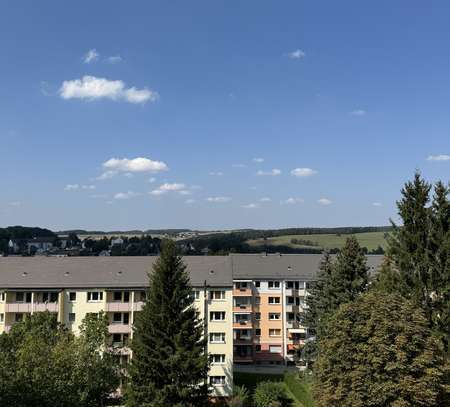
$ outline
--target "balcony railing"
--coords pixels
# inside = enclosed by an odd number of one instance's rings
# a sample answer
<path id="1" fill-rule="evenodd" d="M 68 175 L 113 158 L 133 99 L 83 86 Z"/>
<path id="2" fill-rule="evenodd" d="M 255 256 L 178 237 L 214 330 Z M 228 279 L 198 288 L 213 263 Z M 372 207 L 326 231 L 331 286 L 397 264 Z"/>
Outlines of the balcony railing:
<path id="1" fill-rule="evenodd" d="M 116 333 L 130 333 L 131 331 L 131 324 L 123 324 L 117 323 L 113 323 L 109 325 L 108 328 L 109 333 L 113 334 Z"/>

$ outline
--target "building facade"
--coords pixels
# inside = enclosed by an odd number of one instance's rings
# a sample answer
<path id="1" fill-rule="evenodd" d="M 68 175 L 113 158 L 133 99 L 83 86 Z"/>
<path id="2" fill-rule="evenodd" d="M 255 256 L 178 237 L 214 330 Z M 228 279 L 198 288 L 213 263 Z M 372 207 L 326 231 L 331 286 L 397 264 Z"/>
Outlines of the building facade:
<path id="1" fill-rule="evenodd" d="M 307 338 L 307 328 L 301 323 L 309 286 L 314 279 L 321 259 L 321 255 L 231 255 L 227 256 L 187 256 L 183 258 L 190 276 L 196 308 L 204 321 L 211 363 L 209 379 L 213 395 L 220 397 L 231 395 L 233 382 L 233 365 L 238 364 L 273 365 L 293 364 L 294 349 Z M 132 325 L 145 300 L 148 283 L 147 272 L 151 271 L 156 257 L 12 257 L 0 258 L 0 333 L 9 330 L 13 324 L 22 320 L 26 314 L 45 311 L 55 313 L 59 321 L 77 334 L 82 321 L 88 313 L 106 312 L 109 319 L 110 346 L 116 349 L 123 364 L 128 363 L 130 356 L 129 342 L 133 335 Z M 368 256 L 368 264 L 374 270 L 381 261 L 381 256 Z"/>

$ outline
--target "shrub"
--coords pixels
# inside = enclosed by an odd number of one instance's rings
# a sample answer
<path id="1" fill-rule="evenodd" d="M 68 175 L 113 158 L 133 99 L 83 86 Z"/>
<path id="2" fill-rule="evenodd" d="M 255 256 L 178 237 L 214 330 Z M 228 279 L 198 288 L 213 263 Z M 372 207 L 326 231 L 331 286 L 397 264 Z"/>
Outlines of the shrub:
<path id="1" fill-rule="evenodd" d="M 290 400 L 286 392 L 286 389 L 284 383 L 280 383 L 267 381 L 258 384 L 255 390 L 254 395 L 254 399 L 255 407 L 282 407 L 290 405 Z"/>

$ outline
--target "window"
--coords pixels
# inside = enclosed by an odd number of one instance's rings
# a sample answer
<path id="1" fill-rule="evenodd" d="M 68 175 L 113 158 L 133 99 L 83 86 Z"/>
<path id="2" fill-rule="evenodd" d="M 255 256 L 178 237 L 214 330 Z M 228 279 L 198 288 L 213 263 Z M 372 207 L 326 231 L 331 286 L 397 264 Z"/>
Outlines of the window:
<path id="1" fill-rule="evenodd" d="M 269 313 L 269 320 L 280 320 L 281 314 L 279 313 Z"/>
<path id="2" fill-rule="evenodd" d="M 68 317 L 68 321 L 71 323 L 75 322 L 76 316 L 76 314 L 74 313 L 69 313 Z"/>
<path id="3" fill-rule="evenodd" d="M 0 323 L 3 323 L 4 321 L 4 314 L 2 313 L 0 313 Z"/>
<path id="4" fill-rule="evenodd" d="M 260 312 L 256 312 L 255 315 L 255 320 L 260 320 L 261 318 L 261 313 Z"/>
<path id="5" fill-rule="evenodd" d="M 286 284 L 286 288 L 290 289 L 294 288 L 294 282 L 292 281 L 287 281 Z"/>
<path id="6" fill-rule="evenodd" d="M 294 314 L 293 312 L 289 312 L 285 315 L 287 315 L 287 320 L 289 321 L 293 321 L 294 319 Z"/>
<path id="7" fill-rule="evenodd" d="M 210 294 L 210 300 L 224 300 L 225 298 L 225 291 L 211 291 Z"/>
<path id="8" fill-rule="evenodd" d="M 221 332 L 212 332 L 214 333 L 210 333 L 210 343 L 225 343 L 225 333 Z"/>
<path id="9" fill-rule="evenodd" d="M 116 324 L 128 324 L 129 322 L 129 313 L 127 312 L 122 313 L 118 312 L 120 313 L 114 313 L 113 316 L 113 320 L 112 322 Z"/>
<path id="10" fill-rule="evenodd" d="M 92 302 L 101 301 L 103 300 L 103 292 L 99 292 L 98 291 L 94 292 L 88 292 L 87 294 L 87 298 L 88 302 Z"/>
<path id="11" fill-rule="evenodd" d="M 53 302 L 51 303 L 57 302 L 58 298 L 58 293 L 56 292 L 45 292 L 43 293 L 42 294 L 42 300 L 44 303 L 49 302 Z"/>
<path id="12" fill-rule="evenodd" d="M 122 292 L 118 291 L 114 291 L 113 294 L 113 301 L 116 302 L 121 302 L 122 300 Z"/>
<path id="13" fill-rule="evenodd" d="M 199 300 L 200 298 L 200 291 L 198 290 L 193 290 L 192 294 L 194 299 L 195 300 Z"/>
<path id="14" fill-rule="evenodd" d="M 255 305 L 259 305 L 261 301 L 261 298 L 259 297 L 255 297 Z"/>
<path id="15" fill-rule="evenodd" d="M 69 292 L 69 301 L 73 302 L 76 301 L 76 292 Z"/>
<path id="16" fill-rule="evenodd" d="M 20 302 L 31 303 L 31 296 L 32 298 L 31 292 L 16 292 L 16 302 Z"/>
<path id="17" fill-rule="evenodd" d="M 280 281 L 269 281 L 268 284 L 268 288 L 271 289 L 279 289 L 280 287 Z"/>
<path id="18" fill-rule="evenodd" d="M 256 353 L 257 352 L 261 352 L 261 345 L 256 345 L 255 348 Z"/>
<path id="19" fill-rule="evenodd" d="M 255 328 L 255 336 L 261 336 L 261 329 L 257 328 L 256 330 Z"/>
<path id="20" fill-rule="evenodd" d="M 139 295 L 135 297 L 139 299 L 137 300 L 140 301 L 144 302 L 146 299 L 146 291 L 139 291 Z"/>
<path id="21" fill-rule="evenodd" d="M 16 313 L 15 316 L 15 322 L 21 322 L 23 319 L 23 314 L 21 313 Z"/>
<path id="22" fill-rule="evenodd" d="M 211 311 L 210 314 L 210 321 L 224 321 L 225 319 L 225 312 L 223 311 Z"/>
<path id="23" fill-rule="evenodd" d="M 113 333 L 113 337 L 112 340 L 113 344 L 117 344 L 122 342 L 121 334 L 119 333 L 115 333 L 114 335 Z"/>
<path id="24" fill-rule="evenodd" d="M 272 353 L 281 353 L 281 346 L 277 345 L 278 346 L 269 346 L 269 352 Z"/>
<path id="25" fill-rule="evenodd" d="M 256 288 L 260 288 L 260 281 L 256 281 L 255 280 L 254 285 Z"/>
<path id="26" fill-rule="evenodd" d="M 225 354 L 211 354 L 211 364 L 224 364 L 225 362 Z"/>
<path id="27" fill-rule="evenodd" d="M 248 288 L 248 283 L 246 282 L 236 282 L 235 284 L 235 288 L 237 289 L 244 290 Z"/>
<path id="28" fill-rule="evenodd" d="M 287 305 L 293 305 L 295 301 L 294 297 L 290 296 L 288 296 L 287 299 Z"/>
<path id="29" fill-rule="evenodd" d="M 281 336 L 281 329 L 269 329 L 269 336 Z"/>
<path id="30" fill-rule="evenodd" d="M 5 292 L 0 292 L 0 301 L 3 302 L 5 301 Z"/>
<path id="31" fill-rule="evenodd" d="M 220 386 L 225 384 L 225 376 L 210 376 L 210 385 L 215 386 Z"/>
<path id="32" fill-rule="evenodd" d="M 269 304 L 280 304 L 280 297 L 269 297 L 268 300 Z"/>

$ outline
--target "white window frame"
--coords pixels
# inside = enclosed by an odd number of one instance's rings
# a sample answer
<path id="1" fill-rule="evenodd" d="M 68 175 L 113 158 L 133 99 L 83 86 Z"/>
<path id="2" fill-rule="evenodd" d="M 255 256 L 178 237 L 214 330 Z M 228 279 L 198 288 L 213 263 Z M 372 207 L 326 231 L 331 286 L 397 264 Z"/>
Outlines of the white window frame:
<path id="1" fill-rule="evenodd" d="M 226 355 L 224 354 L 211 354 L 211 365 L 224 365 L 226 360 Z"/>
<path id="2" fill-rule="evenodd" d="M 269 313 L 269 320 L 273 321 L 276 320 L 281 320 L 281 314 L 279 313 Z"/>
<path id="3" fill-rule="evenodd" d="M 226 294 L 225 290 L 212 290 L 214 291 L 210 291 L 210 300 L 220 301 L 224 301 L 226 298 Z"/>
<path id="4" fill-rule="evenodd" d="M 74 323 L 76 320 L 76 313 L 69 313 L 68 316 L 68 322 L 70 323 Z M 73 316 L 73 320 L 71 320 L 71 316 Z"/>
<path id="5" fill-rule="evenodd" d="M 224 311 L 210 311 L 210 321 L 213 322 L 224 322 L 226 318 L 226 312 Z M 219 314 L 220 316 L 220 318 L 216 318 Z"/>
<path id="6" fill-rule="evenodd" d="M 87 294 L 87 302 L 92 303 L 98 303 L 103 301 L 103 291 L 88 291 Z M 92 298 L 94 294 L 96 294 L 98 295 L 98 299 L 92 299 Z"/>
<path id="7" fill-rule="evenodd" d="M 209 335 L 209 342 L 213 344 L 216 344 L 221 343 L 221 344 L 225 343 L 226 334 L 223 332 L 210 332 Z M 215 336 L 219 336 L 220 338 L 219 340 L 213 339 Z"/>
<path id="8" fill-rule="evenodd" d="M 210 385 L 213 386 L 217 387 L 218 386 L 224 386 L 226 383 L 226 377 L 224 376 L 210 376 Z M 218 380 L 218 382 L 214 382 L 217 380 Z"/>
<path id="9" fill-rule="evenodd" d="M 279 305 L 281 304 L 281 300 L 280 297 L 268 297 L 268 301 L 269 305 Z M 278 302 L 271 302 L 271 299 L 276 300 L 277 298 Z"/>
<path id="10" fill-rule="evenodd" d="M 281 329 L 275 328 L 270 328 L 269 331 L 269 337 L 281 337 Z M 271 331 L 277 331 L 280 333 L 278 334 L 271 334 Z"/>
<path id="11" fill-rule="evenodd" d="M 279 290 L 281 286 L 280 285 L 280 281 L 276 280 L 270 280 L 268 283 L 268 288 L 272 290 Z"/>

